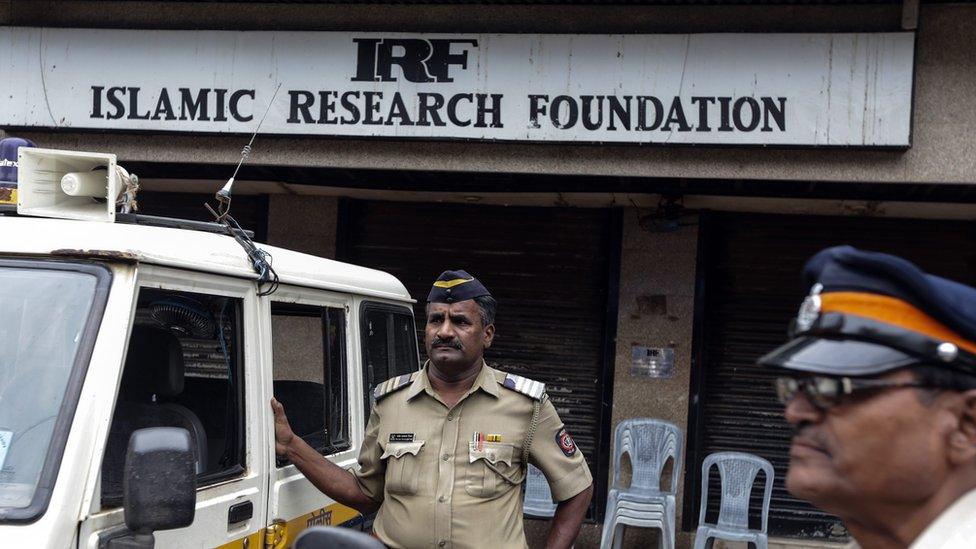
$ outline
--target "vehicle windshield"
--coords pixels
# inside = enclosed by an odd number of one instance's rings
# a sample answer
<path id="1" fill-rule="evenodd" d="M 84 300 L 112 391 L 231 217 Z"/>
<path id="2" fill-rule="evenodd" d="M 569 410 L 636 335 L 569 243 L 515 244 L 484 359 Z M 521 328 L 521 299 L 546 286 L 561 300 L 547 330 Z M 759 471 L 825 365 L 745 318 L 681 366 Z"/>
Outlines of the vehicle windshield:
<path id="1" fill-rule="evenodd" d="M 31 504 L 44 466 L 69 378 L 83 339 L 98 281 L 92 274 L 77 271 L 0 266 L 0 508 L 12 509 L 25 508 Z"/>

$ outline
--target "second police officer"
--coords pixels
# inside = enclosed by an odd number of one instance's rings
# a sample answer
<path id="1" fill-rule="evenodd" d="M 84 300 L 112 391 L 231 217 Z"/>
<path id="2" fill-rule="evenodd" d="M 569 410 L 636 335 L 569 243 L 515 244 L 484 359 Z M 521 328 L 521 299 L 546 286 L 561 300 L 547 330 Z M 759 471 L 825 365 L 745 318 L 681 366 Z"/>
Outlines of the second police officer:
<path id="1" fill-rule="evenodd" d="M 281 405 L 273 400 L 277 454 L 286 455 L 314 485 L 335 500 L 367 514 L 378 510 L 373 533 L 390 548 L 526 548 L 522 517 L 521 485 L 529 461 L 547 476 L 554 499 L 559 501 L 547 541 L 548 548 L 567 548 L 573 545 L 592 495 L 592 478 L 586 463 L 539 382 L 490 368 L 482 356 L 493 340 L 496 302 L 482 283 L 464 271 L 444 271 L 433 285 L 427 299 L 425 346 L 429 358 L 421 371 L 393 378 L 378 385 L 356 472 L 349 472 L 331 463 L 292 433 Z"/>

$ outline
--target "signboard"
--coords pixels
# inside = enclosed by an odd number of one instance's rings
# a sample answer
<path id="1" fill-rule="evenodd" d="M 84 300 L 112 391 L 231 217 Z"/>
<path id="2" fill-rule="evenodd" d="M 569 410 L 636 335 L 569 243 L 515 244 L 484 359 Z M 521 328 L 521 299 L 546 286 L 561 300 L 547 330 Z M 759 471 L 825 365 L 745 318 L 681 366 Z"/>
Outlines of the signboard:
<path id="1" fill-rule="evenodd" d="M 593 143 L 825 146 L 909 146 L 914 58 L 914 33 L 824 34 L 561 35 L 519 34 L 436 34 L 283 32 L 147 31 L 0 27 L 0 126 L 191 132 L 251 133 L 280 82 L 281 88 L 263 128 L 264 133 L 307 135 Z"/>

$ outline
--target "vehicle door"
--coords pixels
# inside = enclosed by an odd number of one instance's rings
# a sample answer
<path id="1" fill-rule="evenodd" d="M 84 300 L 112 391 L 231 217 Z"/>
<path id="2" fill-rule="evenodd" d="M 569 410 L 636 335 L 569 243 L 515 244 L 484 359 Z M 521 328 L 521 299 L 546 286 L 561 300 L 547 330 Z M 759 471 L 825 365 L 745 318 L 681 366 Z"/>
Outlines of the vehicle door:
<path id="1" fill-rule="evenodd" d="M 197 497 L 194 522 L 187 528 L 155 532 L 156 547 L 261 547 L 263 542 L 268 466 L 266 449 L 271 443 L 264 429 L 250 427 L 263 424 L 267 417 L 260 366 L 259 306 L 253 281 L 146 265 L 139 267 L 137 301 L 111 425 L 100 468 L 99 485 L 90 513 L 81 525 L 79 546 L 94 549 L 125 530 L 122 503 L 125 451 L 132 430 L 147 427 L 183 427 L 190 432 L 197 458 Z"/>
<path id="2" fill-rule="evenodd" d="M 364 393 L 364 404 L 367 418 L 373 404 L 373 388 L 384 381 L 397 376 L 414 372 L 419 369 L 418 341 L 419 334 L 416 329 L 412 308 L 406 303 L 394 303 L 365 299 L 359 305 L 361 352 L 365 384 Z"/>
<path id="3" fill-rule="evenodd" d="M 359 405 L 362 386 L 358 371 L 359 363 L 353 350 L 356 342 L 351 315 L 352 298 L 346 294 L 282 285 L 275 293 L 262 299 L 271 368 L 265 372 L 269 400 L 272 395 L 282 404 L 293 431 L 318 452 L 341 467 L 350 468 L 355 465 L 364 430 L 362 412 Z M 275 456 L 273 443 L 265 449 L 270 465 L 270 479 L 268 528 L 270 547 L 287 547 L 304 528 L 321 525 L 340 525 L 353 526 L 361 521 L 358 512 L 335 502 L 317 489 L 287 459 Z M 269 408 L 264 424 L 272 441 L 275 436 Z"/>

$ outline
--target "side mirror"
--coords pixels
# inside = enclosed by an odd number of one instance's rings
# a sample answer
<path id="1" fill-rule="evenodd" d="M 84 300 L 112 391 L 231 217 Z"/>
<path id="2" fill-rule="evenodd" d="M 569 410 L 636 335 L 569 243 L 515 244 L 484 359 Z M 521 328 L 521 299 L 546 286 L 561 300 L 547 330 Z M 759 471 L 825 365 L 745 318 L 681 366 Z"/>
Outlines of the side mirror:
<path id="1" fill-rule="evenodd" d="M 132 534 L 110 540 L 108 549 L 154 548 L 154 531 L 181 528 L 193 523 L 196 499 L 196 477 L 195 458 L 191 436 L 186 429 L 170 427 L 157 427 L 135 430 L 130 437 L 124 470 L 123 493 L 125 523 Z"/>

